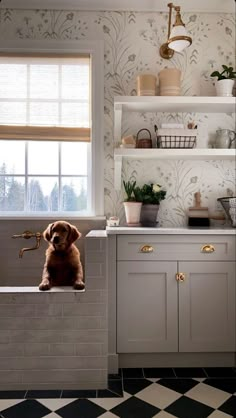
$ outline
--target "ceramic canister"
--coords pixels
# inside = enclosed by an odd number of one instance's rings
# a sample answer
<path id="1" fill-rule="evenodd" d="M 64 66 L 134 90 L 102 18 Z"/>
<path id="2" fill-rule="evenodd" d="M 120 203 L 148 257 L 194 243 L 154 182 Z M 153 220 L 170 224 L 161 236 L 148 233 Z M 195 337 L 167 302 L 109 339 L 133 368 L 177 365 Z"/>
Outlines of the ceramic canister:
<path id="1" fill-rule="evenodd" d="M 139 74 L 141 75 L 137 76 L 137 95 L 140 96 L 155 96 L 156 94 L 157 77 L 155 75 L 151 74 Z"/>
<path id="2" fill-rule="evenodd" d="M 160 92 L 160 96 L 176 96 L 180 95 L 181 87 L 181 72 L 179 69 L 175 68 L 167 68 L 165 69 L 164 69 L 159 72 Z"/>

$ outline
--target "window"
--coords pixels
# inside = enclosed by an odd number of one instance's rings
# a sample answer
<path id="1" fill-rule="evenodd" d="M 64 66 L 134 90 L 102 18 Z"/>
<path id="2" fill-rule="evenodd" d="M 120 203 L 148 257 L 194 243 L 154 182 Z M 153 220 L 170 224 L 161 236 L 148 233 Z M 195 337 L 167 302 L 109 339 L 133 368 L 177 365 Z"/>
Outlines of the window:
<path id="1" fill-rule="evenodd" d="M 0 214 L 29 216 L 36 215 L 42 216 L 60 214 L 72 216 L 90 216 L 103 214 L 103 194 L 101 169 L 102 165 L 102 102 L 103 92 L 101 79 L 102 47 L 97 43 L 92 43 L 71 49 L 63 49 L 54 43 L 53 48 L 49 48 L 49 41 L 46 50 L 27 48 L 22 52 L 5 48 L 0 57 Z"/>

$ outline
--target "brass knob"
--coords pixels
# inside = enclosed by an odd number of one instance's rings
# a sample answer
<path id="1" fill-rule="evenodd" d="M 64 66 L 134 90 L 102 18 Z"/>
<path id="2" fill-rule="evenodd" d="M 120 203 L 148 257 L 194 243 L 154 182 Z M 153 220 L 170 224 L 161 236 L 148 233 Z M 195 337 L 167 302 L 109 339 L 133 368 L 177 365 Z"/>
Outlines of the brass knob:
<path id="1" fill-rule="evenodd" d="M 185 273 L 181 272 L 180 273 L 176 273 L 176 280 L 180 282 L 183 282 L 184 281 L 186 277 L 185 278 Z"/>
<path id="2" fill-rule="evenodd" d="M 140 248 L 140 252 L 145 253 L 150 253 L 154 251 L 154 248 L 152 246 L 148 245 L 144 245 Z"/>
<path id="3" fill-rule="evenodd" d="M 201 251 L 203 253 L 211 253 L 215 251 L 215 250 L 214 246 L 210 244 L 205 244 L 207 245 L 202 246 Z"/>

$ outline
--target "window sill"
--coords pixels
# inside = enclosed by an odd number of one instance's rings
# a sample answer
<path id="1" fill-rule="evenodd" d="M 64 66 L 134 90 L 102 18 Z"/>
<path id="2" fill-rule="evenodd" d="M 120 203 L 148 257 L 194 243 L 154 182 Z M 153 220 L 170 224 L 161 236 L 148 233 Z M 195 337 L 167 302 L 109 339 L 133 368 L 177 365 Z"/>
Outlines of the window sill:
<path id="1" fill-rule="evenodd" d="M 72 219 L 76 220 L 87 221 L 92 220 L 92 221 L 96 220 L 101 221 L 106 221 L 106 216 L 95 216 L 97 215 L 91 216 L 79 216 L 67 213 L 68 214 L 57 213 L 59 214 L 47 215 L 45 216 L 41 215 L 32 215 L 28 214 L 20 215 L 12 215 L 0 213 L 1 220 L 45 220 L 66 219 Z"/>

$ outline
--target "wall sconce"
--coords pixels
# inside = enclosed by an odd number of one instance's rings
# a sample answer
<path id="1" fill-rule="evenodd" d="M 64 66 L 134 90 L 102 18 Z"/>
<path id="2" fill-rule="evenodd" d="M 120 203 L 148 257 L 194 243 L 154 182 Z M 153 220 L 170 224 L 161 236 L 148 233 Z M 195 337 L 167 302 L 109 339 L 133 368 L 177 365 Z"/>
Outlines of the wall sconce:
<path id="1" fill-rule="evenodd" d="M 180 52 L 187 47 L 191 45 L 192 41 L 191 37 L 188 36 L 185 26 L 181 18 L 180 11 L 180 6 L 174 6 L 172 2 L 168 4 L 169 10 L 168 33 L 168 37 L 167 42 L 163 44 L 160 48 L 160 54 L 162 58 L 169 59 L 173 56 L 175 51 Z M 171 31 L 171 17 L 173 7 L 176 12 L 176 20 Z"/>

